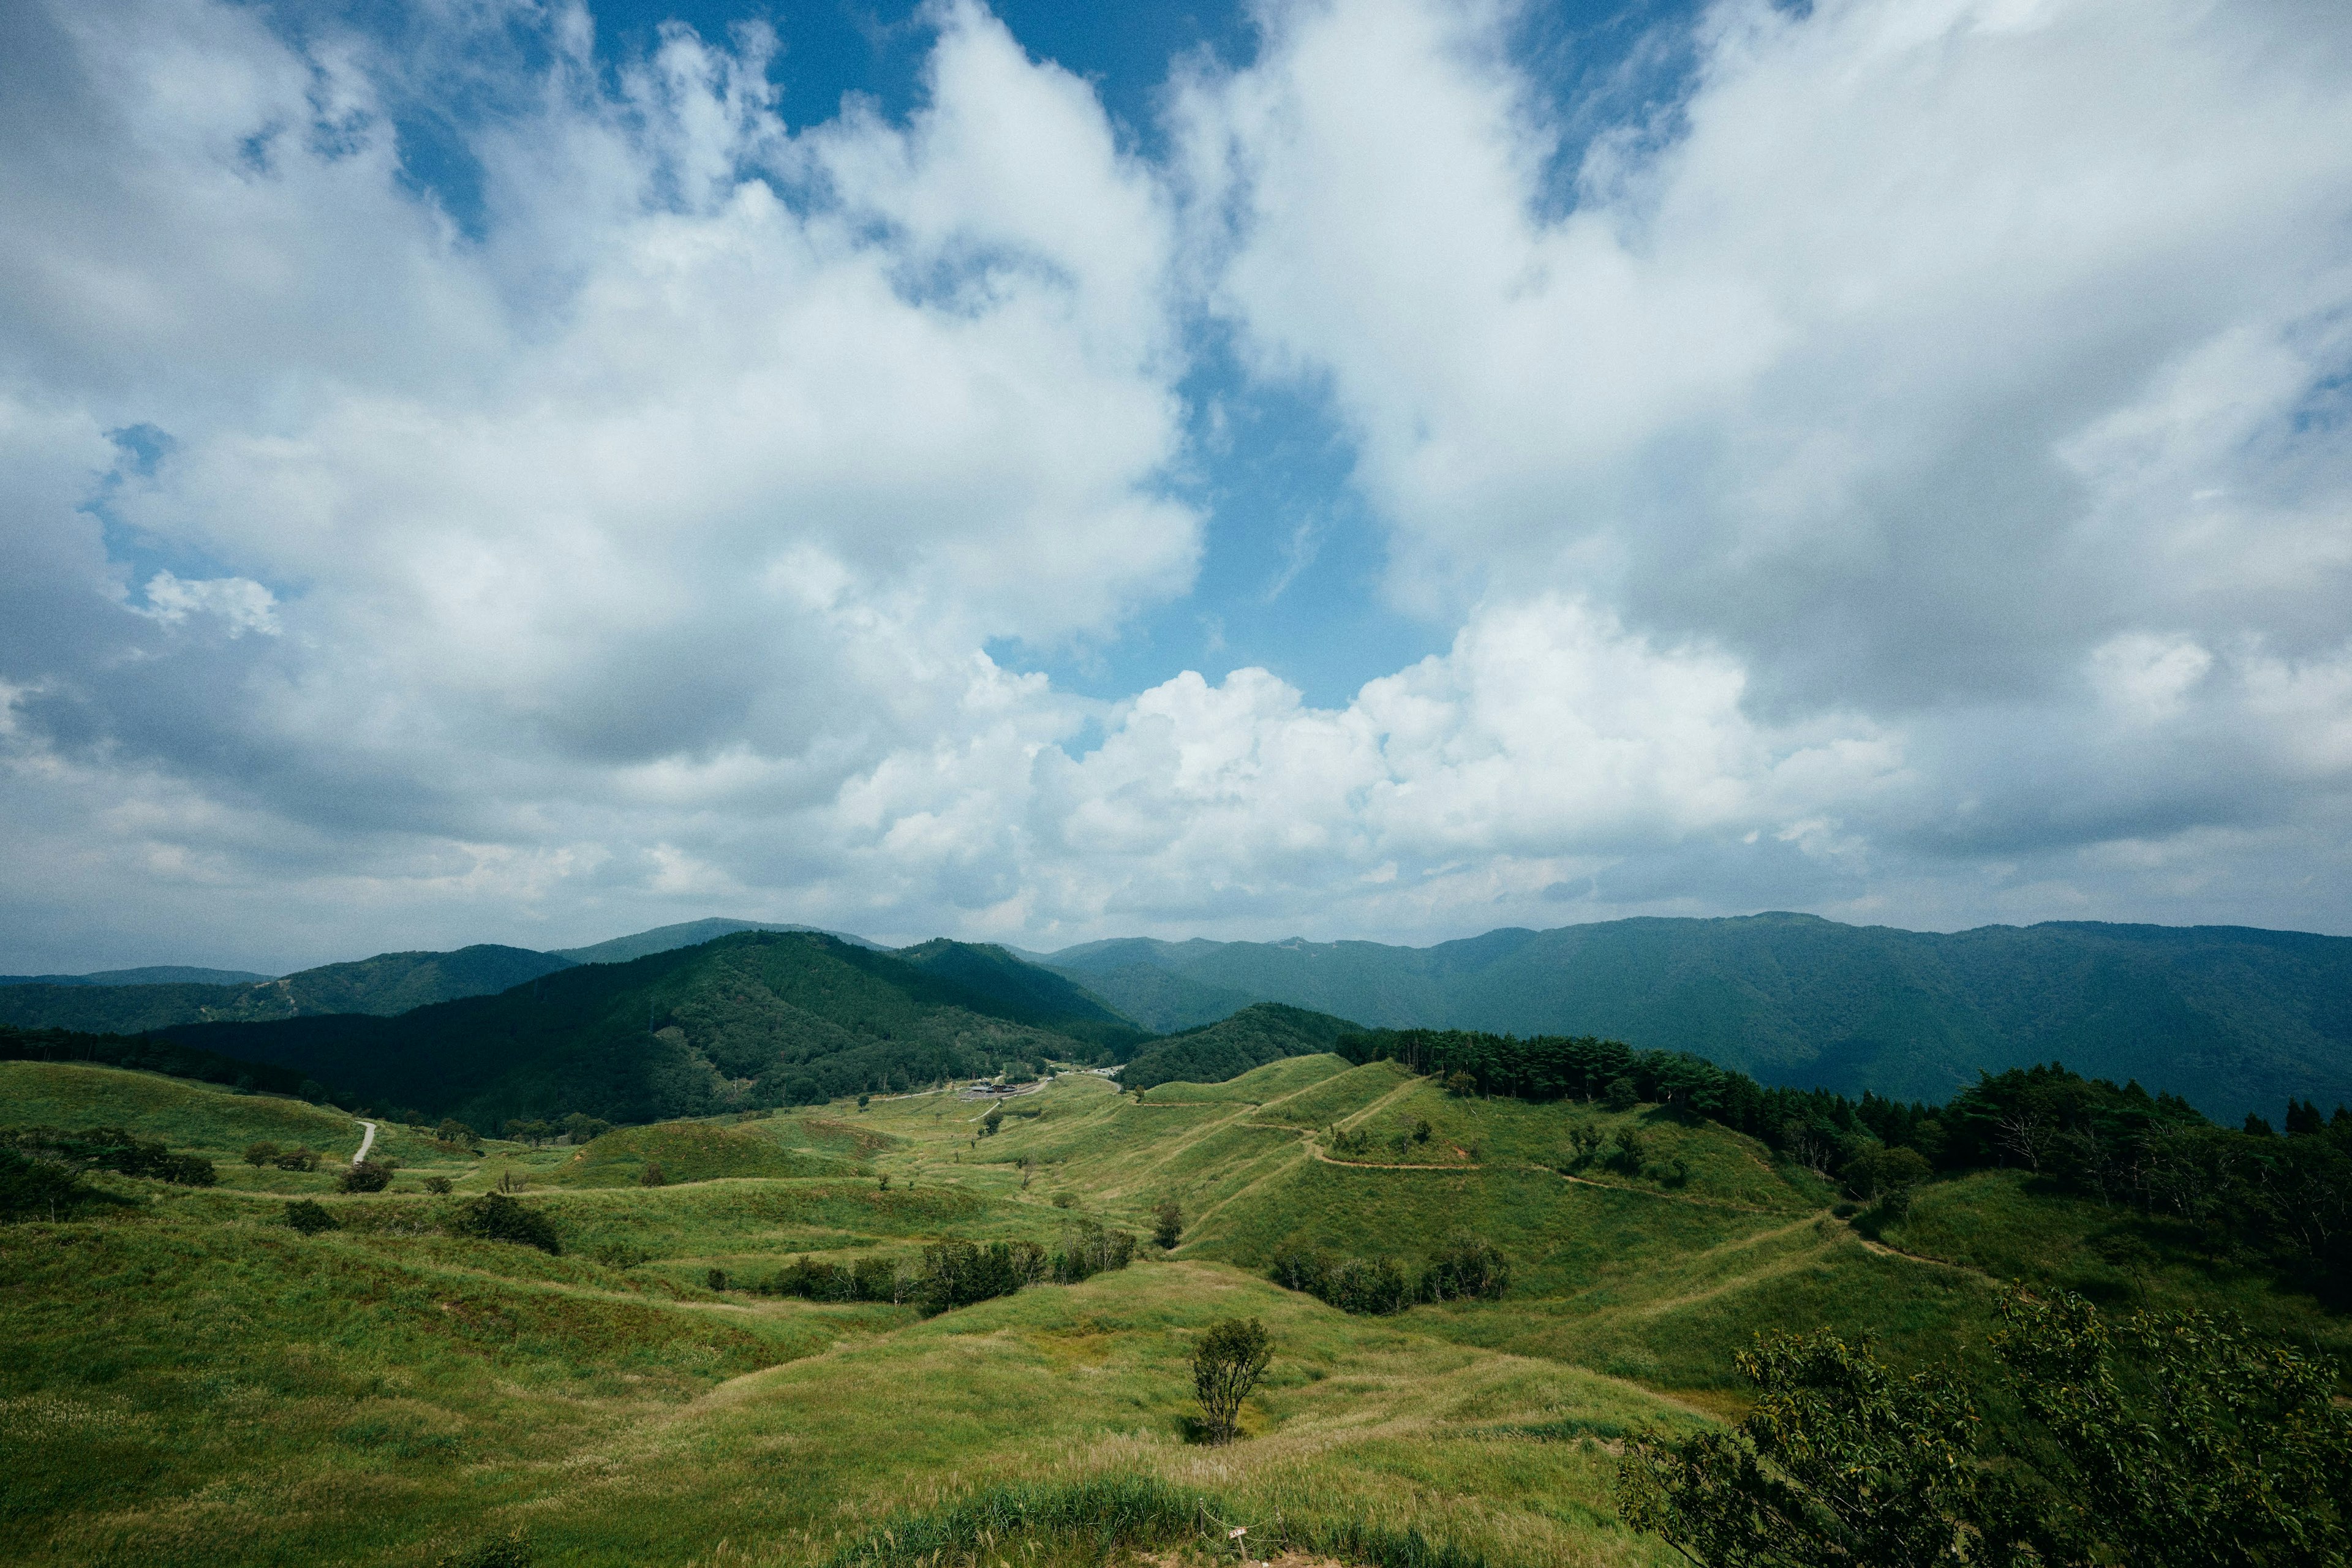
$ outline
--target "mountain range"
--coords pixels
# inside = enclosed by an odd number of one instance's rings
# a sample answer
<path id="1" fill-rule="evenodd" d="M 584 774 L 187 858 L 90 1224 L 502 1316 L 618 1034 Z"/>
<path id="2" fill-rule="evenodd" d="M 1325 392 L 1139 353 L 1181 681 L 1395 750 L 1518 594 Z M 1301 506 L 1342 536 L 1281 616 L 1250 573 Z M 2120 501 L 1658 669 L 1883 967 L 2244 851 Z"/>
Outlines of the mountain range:
<path id="1" fill-rule="evenodd" d="M 1641 919 L 1538 931 L 1509 929 L 1420 949 L 1369 942 L 1112 940 L 1042 953 L 940 940 L 897 951 L 838 933 L 738 920 L 695 921 L 553 953 L 486 944 L 448 952 L 400 952 L 237 984 L 125 983 L 158 970 L 37 978 L 0 987 L 0 1025 L 130 1034 L 200 1024 L 267 1025 L 359 1015 L 387 1018 L 534 986 L 576 969 L 605 971 L 747 936 L 797 936 L 898 965 L 868 972 L 956 987 L 963 1012 L 1055 1037 L 1029 1054 L 1136 1060 L 1129 1071 L 1153 1082 L 1329 1048 L 1334 1030 L 1352 1026 L 1614 1037 L 1641 1048 L 1685 1050 L 1769 1082 L 1939 1100 L 1984 1072 L 2056 1058 L 2081 1071 L 2181 1094 L 2213 1116 L 2274 1115 L 2288 1098 L 2352 1102 L 2352 939 L 2226 927 L 2177 928 L 2069 922 L 1928 934 L 1778 913 L 1721 920 Z M 308 1069 L 336 1087 L 392 1084 L 329 1040 L 382 1035 L 356 1023 L 205 1042 L 204 1049 Z M 802 1050 L 814 1026 L 802 1017 L 774 1026 L 781 1049 Z M 873 1044 L 822 998 L 793 1005 Z M 325 1052 L 310 1067 L 286 1053 Z"/>

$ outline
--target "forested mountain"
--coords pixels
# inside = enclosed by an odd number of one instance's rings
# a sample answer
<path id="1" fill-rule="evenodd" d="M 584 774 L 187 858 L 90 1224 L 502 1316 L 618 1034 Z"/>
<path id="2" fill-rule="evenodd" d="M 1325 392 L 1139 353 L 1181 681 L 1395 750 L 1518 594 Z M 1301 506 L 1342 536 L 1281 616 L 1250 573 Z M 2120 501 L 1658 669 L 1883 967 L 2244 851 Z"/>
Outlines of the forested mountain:
<path id="1" fill-rule="evenodd" d="M 1505 930 L 1420 950 L 1362 942 L 1252 943 L 1114 942 L 1066 949 L 1048 961 L 1139 1021 L 1163 1027 L 1211 996 L 1278 1001 L 1378 1026 L 1609 1036 L 1644 1048 L 1691 1051 L 1769 1081 L 1939 1100 L 1987 1071 L 2057 1058 L 2084 1072 L 2181 1094 L 2210 1114 L 2231 1118 L 2296 1099 L 2352 1100 L 2352 939 L 2226 927 L 2174 928 L 2068 922 L 1936 934 L 1848 926 L 1801 914 L 1769 914 L 1728 920 L 1638 919 L 1546 931 Z"/>
<path id="2" fill-rule="evenodd" d="M 892 956 L 924 972 L 959 984 L 998 1003 L 1006 1016 L 1124 1053 L 1151 1037 L 1088 990 L 1062 974 L 1024 961 L 1003 947 L 935 940 L 893 952 Z"/>
<path id="3" fill-rule="evenodd" d="M 1105 1034 L 1100 1017 L 1069 1019 L 1034 998 L 1013 998 L 821 933 L 750 931 L 621 963 L 572 966 L 499 994 L 444 1003 L 390 1018 L 354 1016 L 186 1026 L 168 1031 L 174 1042 L 235 1058 L 292 1068 L 370 1104 L 494 1125 L 512 1117 L 554 1117 L 575 1110 L 619 1122 L 807 1102 L 869 1089 L 883 1090 L 1056 1059 L 1111 1059 L 1106 1046 L 1052 1026 L 1061 1021 Z"/>
<path id="4" fill-rule="evenodd" d="M 820 929 L 801 924 L 759 922 L 729 918 L 709 918 L 656 928 L 578 948 L 552 950 L 552 955 L 579 964 L 620 963 L 680 948 L 699 945 L 721 936 L 750 931 L 812 931 Z M 856 946 L 878 947 L 863 938 L 845 933 L 824 932 Z"/>
<path id="5" fill-rule="evenodd" d="M 273 977 L 257 973 L 178 965 L 161 965 L 78 974 L 0 975 L 0 986 L 43 984 L 64 986 L 114 986 L 177 984 L 236 986 L 266 981 Z"/>
<path id="6" fill-rule="evenodd" d="M 25 984 L 0 989 L 0 1023 L 30 1028 L 53 1027 L 96 1033 L 134 1033 L 194 1022 L 256 1021 L 331 1014 L 394 1015 L 429 1004 L 496 993 L 572 965 L 564 958 L 518 948 L 483 944 L 446 952 L 405 952 L 327 965 L 251 984 Z"/>
<path id="7" fill-rule="evenodd" d="M 1258 1003 L 1220 1021 L 1164 1037 L 1139 1052 L 1118 1077 L 1123 1087 L 1141 1090 L 1170 1081 L 1219 1083 L 1272 1061 L 1332 1051 L 1342 1037 L 1360 1031 L 1360 1026 L 1347 1020 L 1276 1003 Z"/>

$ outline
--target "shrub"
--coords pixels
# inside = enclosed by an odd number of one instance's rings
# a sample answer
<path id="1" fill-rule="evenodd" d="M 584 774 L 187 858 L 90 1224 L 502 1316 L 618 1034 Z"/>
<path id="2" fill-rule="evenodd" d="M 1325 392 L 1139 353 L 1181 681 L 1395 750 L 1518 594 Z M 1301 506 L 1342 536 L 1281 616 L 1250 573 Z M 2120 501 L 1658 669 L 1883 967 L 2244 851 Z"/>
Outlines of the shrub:
<path id="1" fill-rule="evenodd" d="M 666 1174 L 659 1162 L 648 1162 L 642 1170 L 639 1179 L 639 1185 L 649 1188 L 664 1186 L 667 1181 Z"/>
<path id="2" fill-rule="evenodd" d="M 152 1173 L 160 1179 L 177 1184 L 202 1187 L 216 1185 L 218 1178 L 217 1171 L 211 1162 L 194 1154 L 165 1155 L 155 1164 Z"/>
<path id="3" fill-rule="evenodd" d="M 284 1152 L 276 1156 L 273 1163 L 281 1170 L 305 1172 L 315 1171 L 320 1163 L 320 1156 L 306 1146 L 299 1146 L 293 1150 Z"/>
<path id="4" fill-rule="evenodd" d="M 478 1238 L 533 1247 L 555 1256 L 562 1251 L 557 1230 L 545 1215 L 525 1206 L 505 1194 L 488 1194 L 459 1205 L 452 1226 L 457 1234 Z"/>
<path id="5" fill-rule="evenodd" d="M 274 1163 L 280 1152 L 275 1142 L 260 1141 L 249 1144 L 243 1152 L 242 1158 L 247 1164 L 257 1168 Z"/>
<path id="6" fill-rule="evenodd" d="M 1223 1320 L 1212 1326 L 1193 1351 L 1192 1364 L 1196 1395 L 1202 1411 L 1208 1441 L 1218 1444 L 1231 1441 L 1238 1433 L 1237 1418 L 1243 1403 L 1263 1377 L 1271 1360 L 1270 1339 L 1260 1320 Z"/>
<path id="7" fill-rule="evenodd" d="M 1446 1241 L 1423 1271 L 1419 1297 L 1431 1302 L 1455 1300 L 1499 1300 L 1506 1292 L 1510 1276 L 1507 1261 L 1497 1248 L 1481 1237 L 1459 1232 Z"/>
<path id="8" fill-rule="evenodd" d="M 424 1181 L 424 1188 L 427 1193 L 438 1195 L 446 1195 L 452 1191 L 452 1184 L 448 1178 L 436 1175 L 427 1177 Z"/>
<path id="9" fill-rule="evenodd" d="M 1449 1095 L 1458 1098 L 1465 1098 L 1476 1094 L 1477 1081 L 1472 1074 L 1465 1070 L 1457 1069 L 1446 1075 L 1444 1080 L 1444 1087 Z"/>
<path id="10" fill-rule="evenodd" d="M 1172 1250 L 1180 1242 L 1183 1222 L 1181 1206 L 1172 1199 L 1160 1204 L 1155 1211 L 1154 1242 L 1163 1250 Z"/>
<path id="11" fill-rule="evenodd" d="M 1899 1189 L 1910 1189 L 1927 1180 L 1933 1173 L 1926 1158 L 1914 1148 L 1871 1145 L 1843 1167 L 1840 1174 L 1852 1196 L 1865 1201 L 1882 1199 Z"/>
<path id="12" fill-rule="evenodd" d="M 435 1130 L 434 1136 L 442 1142 L 471 1146 L 478 1142 L 478 1134 L 469 1125 L 451 1117 L 443 1121 Z"/>
<path id="13" fill-rule="evenodd" d="M 74 1205 L 89 1194 L 72 1169 L 59 1163 L 33 1156 L 0 1143 L 0 1217 L 14 1219 L 32 1217 L 54 1219 L 70 1211 Z"/>
<path id="14" fill-rule="evenodd" d="M 393 1171 L 389 1163 L 372 1161 L 356 1161 L 338 1179 L 339 1191 L 348 1194 L 382 1192 L 393 1180 Z"/>
<path id="15" fill-rule="evenodd" d="M 927 1316 L 1011 1293 L 1045 1277 L 1046 1262 L 1043 1248 L 1031 1242 L 999 1242 L 982 1246 L 961 1241 L 947 1241 L 926 1247 L 915 1283 L 918 1300 Z"/>
<path id="16" fill-rule="evenodd" d="M 707 1272 L 706 1284 L 709 1289 L 716 1292 L 724 1292 L 728 1288 L 728 1278 L 724 1270 L 713 1267 Z"/>
<path id="17" fill-rule="evenodd" d="M 1412 1131 L 1411 1136 L 1413 1142 L 1425 1144 L 1431 1140 L 1433 1131 L 1430 1122 L 1425 1118 L 1417 1120 Z"/>
<path id="18" fill-rule="evenodd" d="M 563 1132 L 575 1145 L 587 1143 L 613 1129 L 610 1121 L 579 1112 L 572 1112 L 563 1118 L 562 1123 Z"/>
<path id="19" fill-rule="evenodd" d="M 1609 1082 L 1603 1093 L 1603 1103 L 1610 1111 L 1620 1113 L 1631 1111 L 1640 1103 L 1639 1089 L 1631 1078 L 1620 1077 Z"/>
<path id="20" fill-rule="evenodd" d="M 285 1206 L 285 1225 L 303 1235 L 311 1235 L 321 1231 L 340 1228 L 339 1224 L 328 1210 L 312 1199 L 289 1201 Z"/>
<path id="21" fill-rule="evenodd" d="M 1052 1199 L 1053 1206 L 1063 1209 L 1068 1209 L 1076 1206 L 1077 1201 L 1074 1194 L 1065 1191 L 1054 1193 Z"/>
<path id="22" fill-rule="evenodd" d="M 1052 1258 L 1048 1273 L 1055 1283 L 1067 1285 L 1078 1283 L 1098 1273 L 1124 1268 L 1132 1259 L 1136 1246 L 1135 1237 L 1123 1231 L 1110 1230 L 1093 1221 L 1079 1221 L 1066 1235 L 1064 1249 Z"/>
<path id="23" fill-rule="evenodd" d="M 998 1132 L 1003 1119 L 1003 1111 L 1002 1106 L 992 1106 L 984 1118 L 982 1124 L 985 1135 L 992 1136 Z"/>

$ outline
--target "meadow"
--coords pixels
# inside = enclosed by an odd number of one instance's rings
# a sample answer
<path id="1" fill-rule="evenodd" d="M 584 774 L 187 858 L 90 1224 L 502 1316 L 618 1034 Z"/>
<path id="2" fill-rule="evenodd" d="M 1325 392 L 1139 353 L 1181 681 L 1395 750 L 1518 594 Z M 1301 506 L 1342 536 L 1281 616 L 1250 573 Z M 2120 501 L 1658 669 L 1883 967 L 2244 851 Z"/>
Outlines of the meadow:
<path id="1" fill-rule="evenodd" d="M 25 1563 L 488 1564 L 519 1531 L 541 1563 L 718 1565 L 1069 1561 L 1154 1551 L 1232 1559 L 1234 1526 L 1261 1555 L 1280 1545 L 1387 1568 L 1664 1563 L 1673 1554 L 1616 1521 L 1613 1451 L 1628 1433 L 1685 1430 L 1742 1407 L 1730 1357 L 1758 1331 L 1834 1324 L 1910 1361 L 1975 1353 L 1999 1278 L 2072 1283 L 2117 1300 L 2218 1303 L 2342 1351 L 2343 1321 L 2252 1277 L 2181 1260 L 2103 1212 L 1992 1172 L 1931 1185 L 1902 1223 L 1870 1236 L 1837 1213 L 1830 1185 L 1733 1132 L 1663 1113 L 1455 1097 L 1390 1063 L 1285 1059 L 1220 1085 L 1161 1084 L 1139 1096 L 1076 1072 L 1001 1106 L 940 1092 L 620 1129 L 581 1147 L 440 1142 L 427 1129 L 385 1124 L 375 1146 L 400 1167 L 384 1193 L 334 1191 L 361 1129 L 334 1110 L 101 1067 L 0 1062 L 0 1120 L 11 1125 L 121 1126 L 215 1162 L 211 1189 L 94 1174 L 108 1198 L 67 1220 L 0 1226 L 0 1535 Z M 1087 1222 L 1146 1235 L 1163 1203 L 1183 1210 L 1181 1245 L 1074 1286 L 1041 1286 L 927 1319 L 910 1305 L 814 1302 L 751 1290 L 797 1258 L 912 1261 L 942 1239 L 1061 1241 Z M 1457 1230 L 1494 1241 L 1514 1269 L 1506 1298 L 1357 1318 L 1268 1282 L 1266 1264 L 1286 1244 L 1414 1259 Z M 1189 1346 L 1211 1321 L 1262 1318 L 1276 1355 L 1232 1447 L 1195 1442 Z M 553 1222 L 562 1254 L 452 1234 L 457 1205 L 503 1187 Z M 1575 1131 L 1639 1133 L 1650 1157 L 1639 1172 L 1571 1166 Z M 239 1152 L 260 1139 L 330 1155 L 317 1173 L 246 1165 Z M 283 1224 L 289 1197 L 324 1205 L 339 1228 L 302 1237 Z"/>

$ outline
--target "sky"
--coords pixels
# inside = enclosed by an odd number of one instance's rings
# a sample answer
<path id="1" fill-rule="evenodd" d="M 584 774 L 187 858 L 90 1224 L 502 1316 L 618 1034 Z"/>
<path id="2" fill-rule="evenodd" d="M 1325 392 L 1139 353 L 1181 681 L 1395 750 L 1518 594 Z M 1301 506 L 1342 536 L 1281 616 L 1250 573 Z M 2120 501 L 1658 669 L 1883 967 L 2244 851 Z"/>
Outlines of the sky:
<path id="1" fill-rule="evenodd" d="M 279 971 L 395 948 L 569 945 L 708 913 L 1049 949 L 1111 935 L 1433 942 L 1503 926 L 1782 910 L 1921 930 L 2077 919 L 2352 931 L 2352 11 L 2336 0 L 1263 1 L 1259 5 L 503 0 L 12 0 L 0 22 L 0 972 L 182 963 Z"/>

